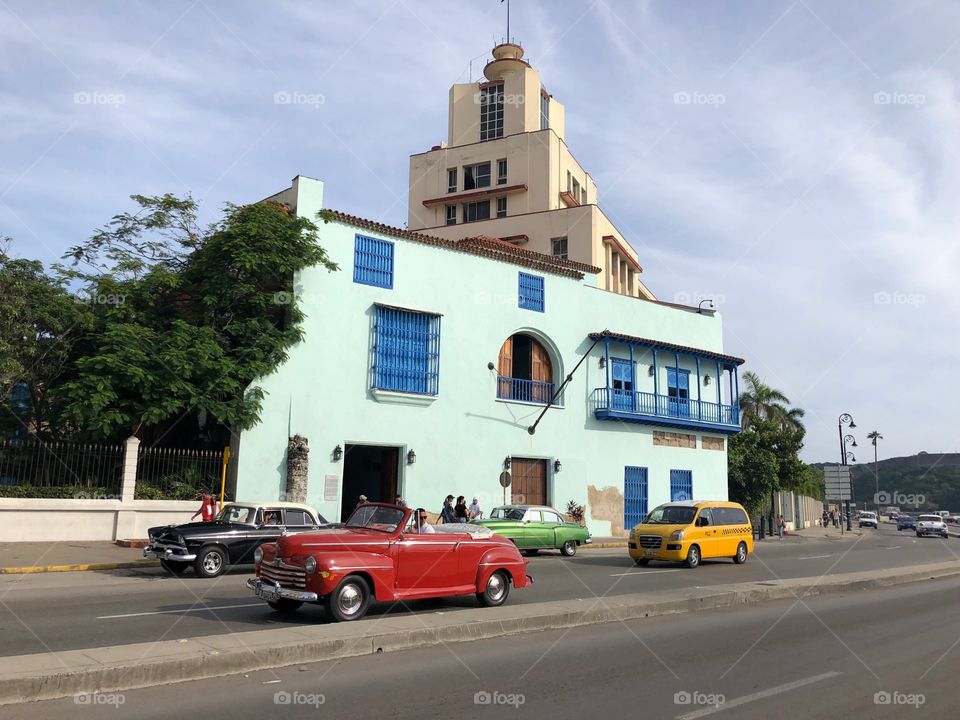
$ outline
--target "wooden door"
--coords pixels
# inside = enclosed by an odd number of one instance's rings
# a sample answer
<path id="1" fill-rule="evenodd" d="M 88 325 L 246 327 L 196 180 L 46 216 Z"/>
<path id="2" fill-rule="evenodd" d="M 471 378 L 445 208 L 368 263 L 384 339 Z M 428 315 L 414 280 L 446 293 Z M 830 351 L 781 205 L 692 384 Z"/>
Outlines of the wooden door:
<path id="1" fill-rule="evenodd" d="M 544 505 L 548 504 L 547 489 L 546 460 L 528 459 L 513 457 L 511 467 L 512 479 L 511 495 L 514 503 L 532 505 Z"/>
<path id="2" fill-rule="evenodd" d="M 550 401 L 553 391 L 552 383 L 553 377 L 549 356 L 545 348 L 535 340 L 531 340 L 530 344 L 531 350 L 531 373 L 533 402 L 546 403 Z"/>

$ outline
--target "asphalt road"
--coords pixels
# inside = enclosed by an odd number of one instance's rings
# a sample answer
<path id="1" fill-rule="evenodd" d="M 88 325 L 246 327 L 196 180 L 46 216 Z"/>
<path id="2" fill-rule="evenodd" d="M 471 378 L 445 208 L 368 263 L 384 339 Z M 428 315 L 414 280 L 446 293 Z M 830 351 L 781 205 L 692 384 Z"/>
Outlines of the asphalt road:
<path id="1" fill-rule="evenodd" d="M 306 605 L 292 619 L 279 616 L 250 594 L 244 586 L 249 570 L 234 572 L 212 581 L 189 575 L 173 578 L 158 569 L 101 572 L 57 573 L 0 577 L 0 652 L 5 656 L 183 638 L 261 629 L 275 625 L 328 623 L 324 609 Z M 512 593 L 509 603 L 532 603 L 561 599 L 590 598 L 676 588 L 807 576 L 945 561 L 960 558 L 960 541 L 917 537 L 898 533 L 890 525 L 866 532 L 857 540 L 770 539 L 758 544 L 758 551 L 743 567 L 725 561 L 706 562 L 695 571 L 676 565 L 657 564 L 637 569 L 623 550 L 586 550 L 569 560 L 553 553 L 531 558 L 529 573 L 536 579 L 533 587 Z M 473 596 L 411 603 L 407 605 L 374 604 L 370 614 L 449 612 L 477 606 Z"/>
<path id="2" fill-rule="evenodd" d="M 325 717 L 376 718 L 592 718 L 600 711 L 606 717 L 755 719 L 781 717 L 821 720 L 858 718 L 952 717 L 956 706 L 956 673 L 960 657 L 960 616 L 954 611 L 960 580 L 940 580 L 881 590 L 863 591 L 677 616 L 670 616 L 312 664 L 114 694 L 104 694 L 0 708 L 3 720 L 110 718 L 200 717 L 210 720 L 261 717 L 289 719 Z"/>

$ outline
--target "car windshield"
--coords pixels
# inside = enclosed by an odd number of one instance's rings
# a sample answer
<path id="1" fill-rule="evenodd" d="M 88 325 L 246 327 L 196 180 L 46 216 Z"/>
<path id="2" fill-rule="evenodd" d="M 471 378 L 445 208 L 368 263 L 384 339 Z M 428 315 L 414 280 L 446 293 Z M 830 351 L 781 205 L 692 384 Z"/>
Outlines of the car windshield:
<path id="1" fill-rule="evenodd" d="M 697 507 L 685 506 L 661 505 L 650 512 L 644 521 L 644 524 L 681 524 L 686 525 L 691 523 L 697 512 Z"/>
<path id="2" fill-rule="evenodd" d="M 385 532 L 394 532 L 404 518 L 404 511 L 397 508 L 374 505 L 362 505 L 355 510 L 346 523 L 345 527 L 356 528 L 364 528 L 377 530 Z"/>
<path id="3" fill-rule="evenodd" d="M 524 511 L 522 508 L 498 507 L 493 509 L 490 515 L 491 519 L 500 519 L 518 521 L 522 520 L 524 515 Z"/>
<path id="4" fill-rule="evenodd" d="M 919 519 L 926 522 L 932 522 L 941 521 L 943 517 L 936 515 L 921 515 Z"/>
<path id="5" fill-rule="evenodd" d="M 252 524 L 256 510 L 250 507 L 235 505 L 225 505 L 217 515 L 215 519 L 222 522 L 248 524 Z"/>

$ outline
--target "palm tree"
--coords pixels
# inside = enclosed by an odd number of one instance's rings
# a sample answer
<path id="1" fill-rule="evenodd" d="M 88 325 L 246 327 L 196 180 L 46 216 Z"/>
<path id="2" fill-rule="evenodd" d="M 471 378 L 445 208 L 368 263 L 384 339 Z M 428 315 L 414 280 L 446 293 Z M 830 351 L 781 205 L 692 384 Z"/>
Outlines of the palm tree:
<path id="1" fill-rule="evenodd" d="M 806 414 L 802 408 L 788 408 L 790 400 L 784 393 L 765 384 L 755 372 L 747 372 L 742 376 L 746 388 L 740 395 L 741 422 L 743 430 L 755 427 L 760 421 L 770 421 L 774 422 L 783 429 L 802 429 L 803 425 L 800 419 Z"/>

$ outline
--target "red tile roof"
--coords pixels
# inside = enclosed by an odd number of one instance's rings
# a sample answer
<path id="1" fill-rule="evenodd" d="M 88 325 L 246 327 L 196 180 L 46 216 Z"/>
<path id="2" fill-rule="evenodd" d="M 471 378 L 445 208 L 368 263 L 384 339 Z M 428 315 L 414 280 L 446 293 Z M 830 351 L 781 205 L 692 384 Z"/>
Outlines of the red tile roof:
<path id="1" fill-rule="evenodd" d="M 738 357 L 697 348 L 669 343 L 657 340 L 628 335 L 605 330 L 601 332 L 590 333 L 588 337 L 593 340 L 608 338 L 617 341 L 659 349 L 690 353 L 719 360 L 730 362 L 739 365 L 744 364 L 745 360 Z"/>
<path id="2" fill-rule="evenodd" d="M 493 259 L 549 273 L 582 280 L 586 272 L 596 274 L 601 272 L 600 268 L 590 265 L 555 257 L 518 247 L 511 243 L 499 239 L 484 236 L 470 237 L 455 241 L 393 227 L 380 223 L 337 211 L 331 209 L 330 216 L 337 221 L 361 229 L 425 244 Z"/>

